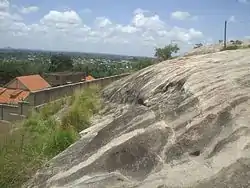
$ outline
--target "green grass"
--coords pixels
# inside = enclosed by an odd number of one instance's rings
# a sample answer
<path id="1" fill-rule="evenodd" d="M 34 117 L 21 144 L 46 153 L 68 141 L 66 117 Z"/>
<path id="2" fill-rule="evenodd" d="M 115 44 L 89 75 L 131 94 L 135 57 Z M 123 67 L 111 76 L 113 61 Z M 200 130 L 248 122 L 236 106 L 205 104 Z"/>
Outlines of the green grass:
<path id="1" fill-rule="evenodd" d="M 64 99 L 54 102 L 49 103 L 37 112 L 33 111 L 25 121 L 16 129 L 14 131 L 4 135 L 0 135 L 0 188 L 11 188 L 20 187 L 25 182 L 43 165 L 49 160 L 64 150 L 80 138 L 78 132 L 90 126 L 90 120 L 93 115 L 98 112 L 102 105 L 98 88 L 89 88 L 82 92 L 76 92 L 74 96 L 69 99 Z M 68 110 L 62 117 L 61 121 L 56 120 L 54 115 L 65 105 L 69 105 Z"/>

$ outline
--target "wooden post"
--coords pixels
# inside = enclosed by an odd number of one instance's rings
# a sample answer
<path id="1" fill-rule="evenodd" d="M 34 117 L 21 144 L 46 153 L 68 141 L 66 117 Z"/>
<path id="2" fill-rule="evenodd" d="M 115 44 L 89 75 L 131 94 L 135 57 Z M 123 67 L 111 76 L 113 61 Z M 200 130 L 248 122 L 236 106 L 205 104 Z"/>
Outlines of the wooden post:
<path id="1" fill-rule="evenodd" d="M 4 112 L 3 105 L 0 105 L 1 107 L 1 119 L 2 121 L 4 119 L 3 115 L 4 117 Z"/>
<path id="2" fill-rule="evenodd" d="M 20 113 L 21 113 L 22 116 L 23 114 L 23 102 L 20 102 L 19 104 L 21 109 Z"/>
<path id="3" fill-rule="evenodd" d="M 226 49 L 227 43 L 227 21 L 225 21 L 224 30 L 224 49 Z"/>

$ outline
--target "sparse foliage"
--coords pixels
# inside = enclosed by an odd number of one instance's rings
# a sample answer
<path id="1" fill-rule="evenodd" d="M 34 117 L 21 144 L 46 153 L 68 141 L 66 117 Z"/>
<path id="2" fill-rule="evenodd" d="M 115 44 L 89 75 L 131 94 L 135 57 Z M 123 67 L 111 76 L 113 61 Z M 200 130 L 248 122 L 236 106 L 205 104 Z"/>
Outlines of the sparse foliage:
<path id="1" fill-rule="evenodd" d="M 244 43 L 240 40 L 230 40 L 230 43 L 233 45 L 242 45 Z"/>
<path id="2" fill-rule="evenodd" d="M 166 60 L 171 59 L 173 54 L 177 53 L 180 49 L 177 44 L 170 44 L 162 48 L 156 48 L 155 51 L 155 57 L 156 57 L 160 60 Z"/>
<path id="3" fill-rule="evenodd" d="M 236 40 L 235 43 L 235 45 L 242 45 L 244 43 L 242 41 L 238 40 Z"/>
<path id="4" fill-rule="evenodd" d="M 194 49 L 202 47 L 204 45 L 201 43 L 197 43 L 196 45 L 195 43 Z"/>

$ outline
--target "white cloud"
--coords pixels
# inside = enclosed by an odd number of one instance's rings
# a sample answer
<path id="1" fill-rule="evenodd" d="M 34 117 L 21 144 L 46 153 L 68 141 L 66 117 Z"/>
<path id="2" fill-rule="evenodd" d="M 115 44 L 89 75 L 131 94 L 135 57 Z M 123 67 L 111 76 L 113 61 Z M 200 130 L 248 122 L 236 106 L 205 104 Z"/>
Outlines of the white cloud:
<path id="1" fill-rule="evenodd" d="M 12 22 L 17 22 L 22 20 L 22 17 L 16 13 L 11 13 L 10 10 L 10 5 L 9 1 L 5 0 L 1 0 L 0 3 L 0 32 L 7 31 L 8 31 L 8 27 L 9 27 L 14 23 Z"/>
<path id="2" fill-rule="evenodd" d="M 240 3 L 244 3 L 245 4 L 249 3 L 249 0 L 236 0 Z"/>
<path id="3" fill-rule="evenodd" d="M 132 25 L 135 27 L 144 29 L 157 30 L 162 29 L 164 28 L 166 24 L 160 19 L 158 15 L 150 16 L 145 16 L 143 12 L 140 12 L 135 14 L 132 20 Z"/>
<path id="4" fill-rule="evenodd" d="M 230 16 L 228 20 L 229 24 L 230 23 L 236 22 L 236 20 L 235 16 Z"/>
<path id="5" fill-rule="evenodd" d="M 46 14 L 40 21 L 40 23 L 46 25 L 50 27 L 55 27 L 59 29 L 68 28 L 78 26 L 82 24 L 82 20 L 78 14 L 74 11 L 67 11 L 61 12 L 53 10 Z"/>
<path id="6" fill-rule="evenodd" d="M 24 7 L 20 8 L 20 10 L 19 11 L 23 14 L 28 14 L 33 13 L 39 11 L 39 7 L 35 6 L 30 6 L 28 7 Z"/>
<path id="7" fill-rule="evenodd" d="M 171 17 L 172 19 L 181 20 L 181 21 L 189 19 L 194 20 L 195 20 L 199 17 L 195 16 L 193 16 L 188 12 L 178 11 L 173 12 L 171 13 Z"/>
<path id="8" fill-rule="evenodd" d="M 102 28 L 112 25 L 112 23 L 108 18 L 102 17 L 97 17 L 95 21 L 96 25 L 101 28 Z"/>
<path id="9" fill-rule="evenodd" d="M 116 27 L 117 30 L 125 33 L 134 33 L 139 30 L 137 28 L 130 25 L 125 26 L 118 24 Z"/>
<path id="10" fill-rule="evenodd" d="M 4 12 L 8 11 L 9 7 L 10 6 L 8 1 L 6 0 L 1 0 L 0 3 L 0 12 Z"/>
<path id="11" fill-rule="evenodd" d="M 130 22 L 126 24 L 116 23 L 111 19 L 104 16 L 96 18 L 93 23 L 86 24 L 77 12 L 73 10 L 67 10 L 63 11 L 51 10 L 38 21 L 31 24 L 26 23 L 24 19 L 23 21 L 8 18 L 8 21 L 1 22 L 1 15 L 14 17 L 10 10 L 8 3 L 4 4 L 0 4 L 0 33 L 1 47 L 10 46 L 15 47 L 55 50 L 88 51 L 96 52 L 125 54 L 136 55 L 152 55 L 155 46 L 163 46 L 170 43 L 173 40 L 180 41 L 180 45 L 187 45 L 204 39 L 202 32 L 192 28 L 183 28 L 167 25 L 157 14 L 153 14 L 149 11 L 140 9 L 134 11 Z"/>

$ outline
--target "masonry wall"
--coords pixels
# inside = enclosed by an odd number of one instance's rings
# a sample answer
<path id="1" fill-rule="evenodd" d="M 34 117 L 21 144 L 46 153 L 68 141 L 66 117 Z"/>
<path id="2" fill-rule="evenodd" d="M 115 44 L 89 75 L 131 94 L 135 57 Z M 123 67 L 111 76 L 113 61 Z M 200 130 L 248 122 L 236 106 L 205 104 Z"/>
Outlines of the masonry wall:
<path id="1" fill-rule="evenodd" d="M 120 75 L 93 80 L 91 81 L 81 82 L 60 86 L 49 88 L 31 93 L 28 98 L 26 102 L 22 102 L 16 105 L 12 105 L 0 104 L 0 120 L 12 121 L 19 120 L 25 118 L 34 107 L 40 106 L 51 101 L 59 99 L 66 96 L 71 96 L 77 90 L 82 90 L 87 87 L 96 85 L 100 87 L 104 87 L 117 80 L 129 75 L 130 74 L 124 74 Z"/>
<path id="2" fill-rule="evenodd" d="M 0 120 L 10 121 L 14 121 L 24 119 L 28 114 L 31 109 L 31 105 L 30 107 L 29 103 L 23 102 L 20 103 L 16 105 L 14 105 L 0 104 Z"/>
<path id="3" fill-rule="evenodd" d="M 51 86 L 55 86 L 64 85 L 68 82 L 76 83 L 81 81 L 85 76 L 85 73 L 83 72 L 76 72 L 78 73 L 72 72 L 74 73 L 64 74 L 65 73 L 61 74 L 59 73 L 55 74 L 57 73 L 48 74 L 44 74 L 43 77 Z"/>

